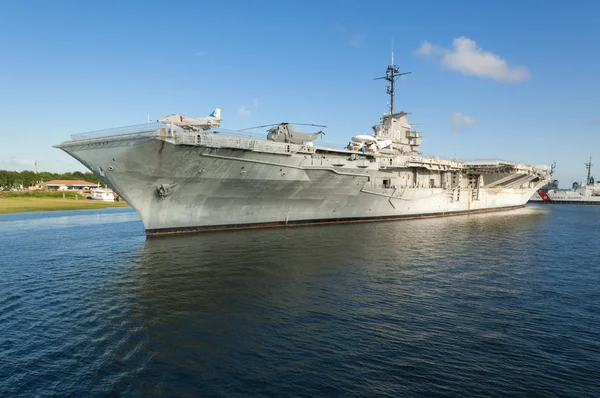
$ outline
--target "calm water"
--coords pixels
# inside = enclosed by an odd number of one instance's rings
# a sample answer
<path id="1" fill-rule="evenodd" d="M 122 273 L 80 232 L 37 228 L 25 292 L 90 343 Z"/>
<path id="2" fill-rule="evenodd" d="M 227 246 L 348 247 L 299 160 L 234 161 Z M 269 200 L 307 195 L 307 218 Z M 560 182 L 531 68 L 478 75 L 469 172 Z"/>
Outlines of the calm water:
<path id="1" fill-rule="evenodd" d="M 425 220 L 215 233 L 146 240 L 140 219 L 130 209 L 0 215 L 0 396 L 321 396 L 573 396 L 600 397 L 600 207 L 540 206 L 504 213 Z"/>

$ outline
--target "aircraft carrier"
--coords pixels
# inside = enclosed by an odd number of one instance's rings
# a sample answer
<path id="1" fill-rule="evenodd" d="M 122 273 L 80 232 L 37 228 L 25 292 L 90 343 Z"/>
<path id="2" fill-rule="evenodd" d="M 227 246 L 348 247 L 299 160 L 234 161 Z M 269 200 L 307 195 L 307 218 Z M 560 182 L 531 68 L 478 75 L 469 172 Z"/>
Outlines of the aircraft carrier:
<path id="1" fill-rule="evenodd" d="M 291 124 L 281 123 L 269 129 L 266 139 L 255 138 L 246 131 L 233 131 L 220 128 L 220 111 L 202 119 L 191 119 L 174 114 L 156 123 L 75 135 L 71 139 L 56 146 L 80 161 L 135 209 L 143 221 L 148 236 L 214 230 L 419 218 L 505 210 L 524 206 L 534 193 L 550 179 L 546 167 L 503 161 L 471 162 L 423 156 L 419 148 L 422 141 L 421 134 L 407 120 L 408 112 L 394 112 L 394 83 L 401 74 L 392 62 L 383 78 L 389 83 L 390 108 L 372 128 L 372 134 L 355 136 L 346 148 L 320 147 L 313 141 L 320 133 L 306 134 L 295 131 Z"/>

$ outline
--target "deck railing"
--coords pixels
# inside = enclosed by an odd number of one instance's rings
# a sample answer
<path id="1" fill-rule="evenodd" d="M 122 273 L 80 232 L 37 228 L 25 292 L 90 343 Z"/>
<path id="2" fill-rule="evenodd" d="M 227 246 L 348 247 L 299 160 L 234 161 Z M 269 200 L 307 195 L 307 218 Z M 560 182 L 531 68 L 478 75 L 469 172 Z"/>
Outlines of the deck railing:
<path id="1" fill-rule="evenodd" d="M 155 131 L 161 128 L 165 127 L 165 125 L 160 123 L 154 122 L 142 124 L 99 130 L 80 133 L 71 135 L 72 140 L 79 140 L 120 135 L 129 134 L 150 132 Z"/>

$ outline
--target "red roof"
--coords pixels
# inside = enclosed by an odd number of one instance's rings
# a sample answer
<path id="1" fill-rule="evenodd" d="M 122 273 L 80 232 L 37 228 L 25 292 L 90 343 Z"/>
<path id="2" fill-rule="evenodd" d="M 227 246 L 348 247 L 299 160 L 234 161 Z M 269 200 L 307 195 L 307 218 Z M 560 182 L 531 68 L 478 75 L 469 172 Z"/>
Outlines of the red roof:
<path id="1" fill-rule="evenodd" d="M 41 183 L 41 185 L 45 185 L 60 186 L 64 185 L 69 186 L 80 186 L 82 187 L 87 186 L 91 186 L 95 187 L 101 185 L 97 183 L 94 183 L 82 180 L 54 180 L 50 181 Z"/>

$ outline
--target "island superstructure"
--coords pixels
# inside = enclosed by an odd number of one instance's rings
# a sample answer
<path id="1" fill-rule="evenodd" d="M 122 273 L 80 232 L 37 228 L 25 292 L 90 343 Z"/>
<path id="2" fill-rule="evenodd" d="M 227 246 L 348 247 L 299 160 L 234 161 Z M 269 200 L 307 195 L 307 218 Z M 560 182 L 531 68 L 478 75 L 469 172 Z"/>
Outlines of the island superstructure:
<path id="1" fill-rule="evenodd" d="M 319 147 L 314 140 L 321 132 L 306 134 L 295 131 L 291 124 L 281 123 L 269 129 L 266 140 L 250 136 L 246 132 L 226 130 L 220 127 L 220 110 L 212 113 L 219 116 L 217 123 L 211 119 L 211 124 L 191 123 L 179 115 L 171 115 L 157 123 L 76 135 L 57 146 L 85 165 L 137 211 L 149 236 L 154 235 L 214 230 L 431 217 L 511 209 L 523 206 L 549 179 L 547 168 L 505 161 L 467 162 L 423 156 L 420 148 L 422 136 L 407 120 L 407 112 L 394 110 L 394 83 L 400 74 L 397 65 L 390 64 L 384 78 L 389 82 L 390 109 L 372 129 L 372 134 L 356 135 L 346 148 Z"/>

